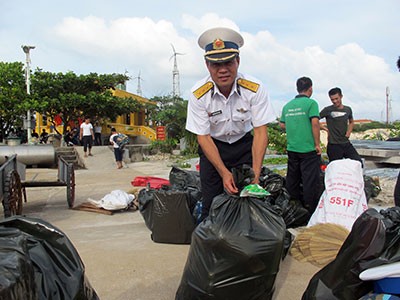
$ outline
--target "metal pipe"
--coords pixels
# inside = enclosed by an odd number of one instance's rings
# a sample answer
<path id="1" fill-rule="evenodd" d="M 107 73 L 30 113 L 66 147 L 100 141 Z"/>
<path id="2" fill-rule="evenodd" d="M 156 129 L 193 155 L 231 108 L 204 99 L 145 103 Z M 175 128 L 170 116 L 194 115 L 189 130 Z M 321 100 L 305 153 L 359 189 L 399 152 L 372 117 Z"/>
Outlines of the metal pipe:
<path id="1" fill-rule="evenodd" d="M 16 153 L 17 159 L 21 164 L 22 163 L 28 166 L 33 165 L 44 165 L 51 166 L 56 163 L 56 159 L 55 148 L 51 145 L 20 145 L 16 146 L 0 146 L 0 163 L 2 164 L 6 161 L 5 157 L 7 156 L 9 157 Z"/>

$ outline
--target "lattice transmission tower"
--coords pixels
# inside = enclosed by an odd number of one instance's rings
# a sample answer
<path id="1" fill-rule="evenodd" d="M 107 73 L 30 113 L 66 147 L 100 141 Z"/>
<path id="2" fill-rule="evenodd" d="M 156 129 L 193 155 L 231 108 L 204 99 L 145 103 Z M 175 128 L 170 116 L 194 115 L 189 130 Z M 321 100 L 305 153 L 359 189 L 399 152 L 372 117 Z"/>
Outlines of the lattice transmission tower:
<path id="1" fill-rule="evenodd" d="M 172 73 L 173 75 L 173 88 L 172 95 L 175 97 L 180 97 L 180 80 L 178 67 L 177 62 L 177 55 L 183 55 L 185 54 L 176 52 L 174 47 L 171 43 L 171 46 L 173 50 L 173 54 L 170 58 L 170 61 L 173 57 L 174 59 L 174 64 Z"/>

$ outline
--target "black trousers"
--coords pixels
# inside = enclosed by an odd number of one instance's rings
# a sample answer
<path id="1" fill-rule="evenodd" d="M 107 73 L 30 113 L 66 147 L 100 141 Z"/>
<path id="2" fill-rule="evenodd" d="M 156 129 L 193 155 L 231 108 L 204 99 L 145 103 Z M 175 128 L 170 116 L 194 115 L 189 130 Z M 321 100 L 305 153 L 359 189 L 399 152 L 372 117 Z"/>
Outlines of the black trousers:
<path id="1" fill-rule="evenodd" d="M 84 149 L 84 152 L 87 152 L 87 148 L 91 149 L 93 144 L 93 139 L 91 135 L 87 135 L 89 136 L 84 136 L 82 137 L 82 141 Z"/>
<path id="2" fill-rule="evenodd" d="M 339 160 L 340 159 L 347 158 L 359 161 L 363 164 L 362 160 L 360 156 L 354 147 L 349 141 L 348 143 L 342 144 L 334 144 L 328 143 L 327 148 L 327 154 L 329 158 L 329 161 Z"/>
<path id="3" fill-rule="evenodd" d="M 321 157 L 314 151 L 306 153 L 301 153 L 288 151 L 288 166 L 286 180 L 286 188 L 291 198 L 294 199 L 300 200 L 305 208 L 312 214 L 318 205 L 320 193 L 320 169 Z"/>
<path id="4" fill-rule="evenodd" d="M 217 171 L 210 161 L 207 158 L 199 145 L 200 167 L 200 175 L 202 195 L 203 198 L 202 219 L 208 216 L 211 204 L 214 197 L 223 193 L 224 191 L 223 183 L 222 179 Z M 218 149 L 221 158 L 228 170 L 246 164 L 252 166 L 252 149 L 253 137 L 249 132 L 245 136 L 236 142 L 231 144 L 219 141 L 214 139 L 214 142 Z"/>
<path id="5" fill-rule="evenodd" d="M 95 136 L 95 142 L 94 140 L 96 146 L 102 145 L 101 138 L 101 133 L 97 133 L 96 131 Z"/>

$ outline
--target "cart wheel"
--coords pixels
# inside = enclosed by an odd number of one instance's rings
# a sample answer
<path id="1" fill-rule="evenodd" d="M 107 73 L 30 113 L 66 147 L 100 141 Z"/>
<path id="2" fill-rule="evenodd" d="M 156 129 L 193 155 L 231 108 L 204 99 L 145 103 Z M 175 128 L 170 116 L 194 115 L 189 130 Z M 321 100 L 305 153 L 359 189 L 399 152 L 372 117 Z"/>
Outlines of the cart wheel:
<path id="1" fill-rule="evenodd" d="M 72 164 L 70 164 L 69 166 L 68 164 L 68 169 L 67 188 L 67 200 L 69 208 L 73 208 L 75 197 L 75 177 L 74 168 Z"/>
<path id="2" fill-rule="evenodd" d="M 5 180 L 4 191 L 3 203 L 4 211 L 4 215 L 6 218 L 15 215 L 22 215 L 22 187 L 19 174 L 16 170 L 11 170 L 6 176 Z"/>

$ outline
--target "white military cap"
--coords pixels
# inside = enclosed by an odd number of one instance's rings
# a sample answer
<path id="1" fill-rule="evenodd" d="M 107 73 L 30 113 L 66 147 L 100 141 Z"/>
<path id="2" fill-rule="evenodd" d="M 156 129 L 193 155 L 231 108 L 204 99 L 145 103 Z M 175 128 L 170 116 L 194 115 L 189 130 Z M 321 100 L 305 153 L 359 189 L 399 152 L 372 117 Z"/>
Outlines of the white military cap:
<path id="1" fill-rule="evenodd" d="M 226 62 L 231 60 L 236 57 L 239 53 L 239 49 L 244 43 L 243 37 L 237 32 L 231 29 L 222 27 L 216 27 L 218 28 L 213 28 L 206 31 L 198 38 L 198 43 L 201 48 L 205 50 L 205 54 L 204 55 L 206 60 L 211 62 L 218 63 Z"/>

